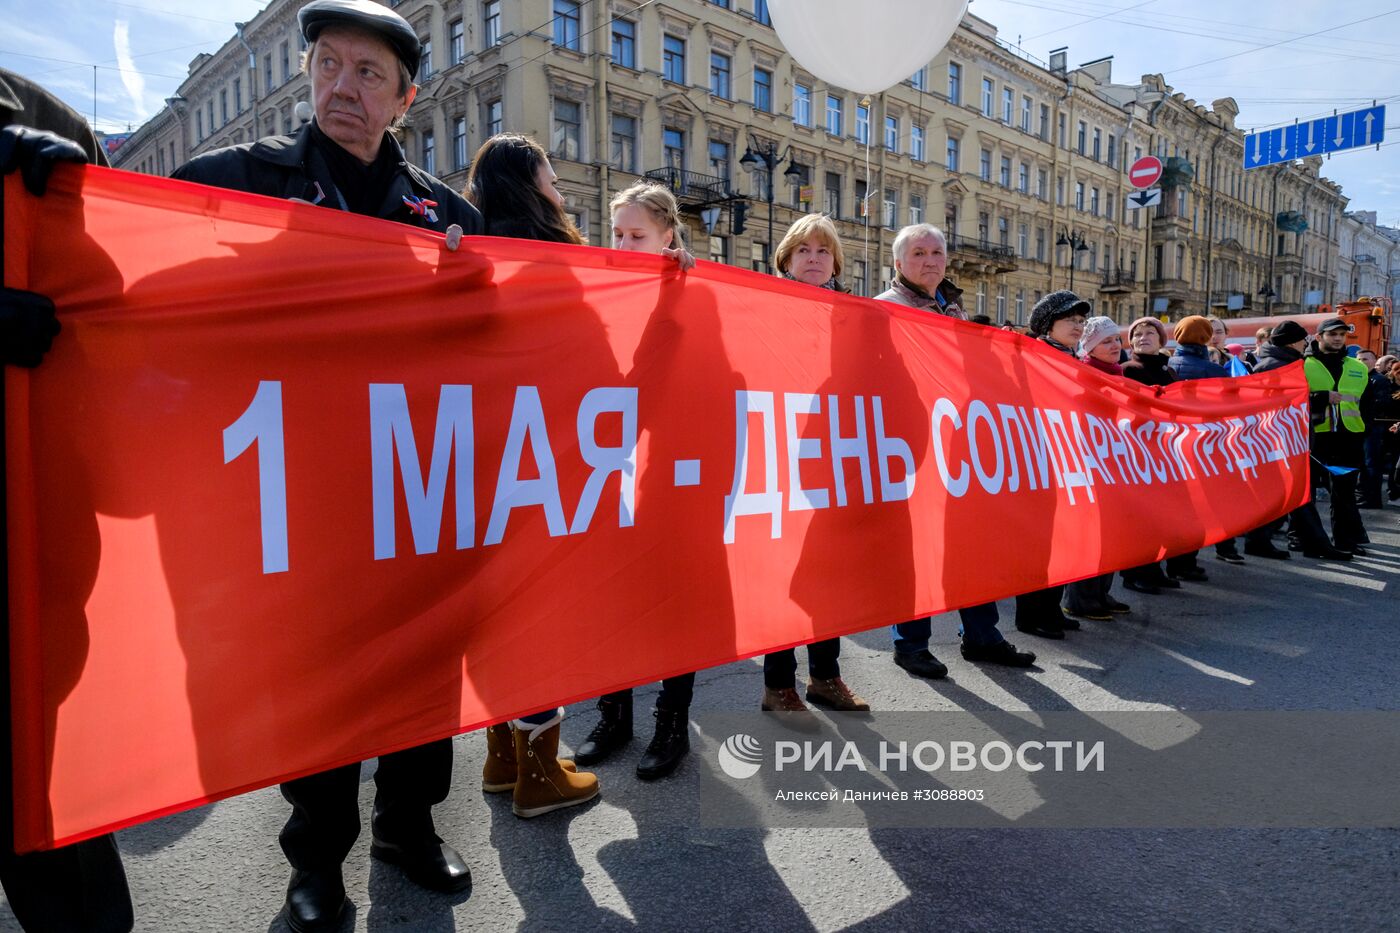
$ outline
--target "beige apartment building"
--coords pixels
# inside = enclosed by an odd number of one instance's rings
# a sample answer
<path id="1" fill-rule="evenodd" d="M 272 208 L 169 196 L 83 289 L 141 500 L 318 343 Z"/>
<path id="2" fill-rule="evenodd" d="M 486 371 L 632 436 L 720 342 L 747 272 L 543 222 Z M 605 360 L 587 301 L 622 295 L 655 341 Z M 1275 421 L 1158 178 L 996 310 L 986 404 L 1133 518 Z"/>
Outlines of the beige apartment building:
<path id="1" fill-rule="evenodd" d="M 820 81 L 789 56 L 769 23 L 765 0 L 513 0 L 403 0 L 391 4 L 417 28 L 426 49 L 404 142 L 408 157 L 456 188 L 464 185 L 472 153 L 493 132 L 530 133 L 549 149 L 571 214 L 592 244 L 609 239 L 607 204 L 613 194 L 645 175 L 670 185 L 688 214 L 690 247 L 697 256 L 766 272 L 773 245 L 802 213 L 821 210 L 837 221 L 846 255 L 845 283 L 858 294 L 878 294 L 894 274 L 891 243 L 899 227 L 924 220 L 938 224 L 949 234 L 950 270 L 972 312 L 1023 323 L 1042 293 L 1071 285 L 1120 322 L 1144 313 L 1253 313 L 1271 282 L 1273 310 L 1297 310 L 1336 281 L 1337 231 L 1346 198 L 1310 164 L 1245 173 L 1234 101 L 1222 99 L 1207 109 L 1172 92 L 1158 75 L 1133 85 L 1114 84 L 1108 57 L 1071 69 L 1061 49 L 1044 65 L 999 40 L 995 26 L 969 13 L 942 53 L 908 80 L 870 99 Z M 295 104 L 309 97 L 309 81 L 298 73 L 301 45 L 294 18 L 299 0 L 275 0 L 214 54 L 197 56 L 177 96 L 116 152 L 118 166 L 163 174 L 197 153 L 299 126 Z M 1149 152 L 1167 162 L 1161 207 L 1137 209 L 1126 167 Z"/>

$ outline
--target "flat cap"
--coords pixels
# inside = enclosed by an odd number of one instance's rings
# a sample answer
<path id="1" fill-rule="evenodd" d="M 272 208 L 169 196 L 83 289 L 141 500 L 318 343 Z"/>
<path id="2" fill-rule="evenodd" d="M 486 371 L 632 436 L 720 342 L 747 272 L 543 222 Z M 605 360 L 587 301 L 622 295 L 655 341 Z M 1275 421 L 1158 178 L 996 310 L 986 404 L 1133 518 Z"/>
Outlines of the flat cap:
<path id="1" fill-rule="evenodd" d="M 1326 332 L 1339 329 L 1344 331 L 1351 332 L 1351 327 L 1345 321 L 1338 317 L 1334 317 L 1322 321 L 1318 326 L 1316 331 L 1319 335 Z"/>
<path id="2" fill-rule="evenodd" d="M 410 24 L 399 14 L 372 0 L 313 0 L 298 11 L 298 20 L 303 36 L 308 44 L 313 43 L 322 28 L 333 25 L 345 25 L 359 28 L 377 35 L 389 43 L 412 76 L 416 76 L 420 63 L 422 51 L 418 36 Z"/>

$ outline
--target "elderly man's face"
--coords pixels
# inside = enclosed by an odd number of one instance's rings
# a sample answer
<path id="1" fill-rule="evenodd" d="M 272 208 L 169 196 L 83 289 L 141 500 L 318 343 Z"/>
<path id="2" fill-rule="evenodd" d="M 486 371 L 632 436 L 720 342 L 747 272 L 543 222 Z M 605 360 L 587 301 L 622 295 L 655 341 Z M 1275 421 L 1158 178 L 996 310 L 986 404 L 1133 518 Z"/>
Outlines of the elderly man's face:
<path id="1" fill-rule="evenodd" d="M 317 124 L 328 137 L 365 163 L 372 162 L 378 154 L 385 132 L 394 120 L 405 112 L 416 94 L 416 88 L 410 86 L 406 94 L 400 94 L 400 61 L 389 43 L 363 30 L 337 26 L 323 28 L 312 49 L 313 57 L 309 64 Z"/>
<path id="2" fill-rule="evenodd" d="M 927 233 L 910 241 L 907 246 L 904 258 L 895 260 L 896 268 L 904 278 L 932 295 L 943 280 L 947 262 L 946 243 L 939 237 Z"/>

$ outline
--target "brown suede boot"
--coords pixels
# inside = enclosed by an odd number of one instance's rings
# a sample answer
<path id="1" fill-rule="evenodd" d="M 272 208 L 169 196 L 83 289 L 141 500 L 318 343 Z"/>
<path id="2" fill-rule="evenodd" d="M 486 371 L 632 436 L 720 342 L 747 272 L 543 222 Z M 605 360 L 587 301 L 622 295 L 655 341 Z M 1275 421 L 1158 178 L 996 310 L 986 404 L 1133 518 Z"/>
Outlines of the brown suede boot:
<path id="1" fill-rule="evenodd" d="M 518 768 L 518 778 L 514 788 L 513 813 L 523 818 L 531 818 L 559 809 L 584 803 L 598 795 L 600 788 L 596 775 L 586 772 L 576 772 L 565 769 L 557 757 L 562 710 L 546 723 L 535 725 L 518 720 L 514 722 L 515 756 Z"/>
<path id="2" fill-rule="evenodd" d="M 499 793 L 513 791 L 517 782 L 517 771 L 515 741 L 510 723 L 500 723 L 487 729 L 487 755 L 483 769 L 483 791 L 487 793 Z M 578 767 L 572 760 L 560 760 L 559 764 L 565 771 L 576 772 Z"/>

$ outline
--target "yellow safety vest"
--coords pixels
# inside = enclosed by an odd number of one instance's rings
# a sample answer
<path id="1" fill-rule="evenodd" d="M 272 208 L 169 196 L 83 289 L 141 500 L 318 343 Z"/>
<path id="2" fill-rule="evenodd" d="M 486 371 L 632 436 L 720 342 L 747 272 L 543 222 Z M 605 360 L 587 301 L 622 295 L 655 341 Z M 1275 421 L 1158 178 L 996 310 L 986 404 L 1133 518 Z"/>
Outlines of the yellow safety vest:
<path id="1" fill-rule="evenodd" d="M 1336 391 L 1343 397 L 1338 407 L 1342 426 L 1348 431 L 1358 433 L 1364 432 L 1365 425 L 1360 412 L 1359 401 L 1369 381 L 1369 376 L 1365 366 L 1359 361 L 1349 357 L 1344 360 L 1341 378 L 1335 381 L 1324 363 L 1313 357 L 1305 359 L 1305 372 L 1310 392 Z M 1329 409 L 1328 418 L 1313 427 L 1318 434 L 1333 431 L 1333 420 Z"/>

